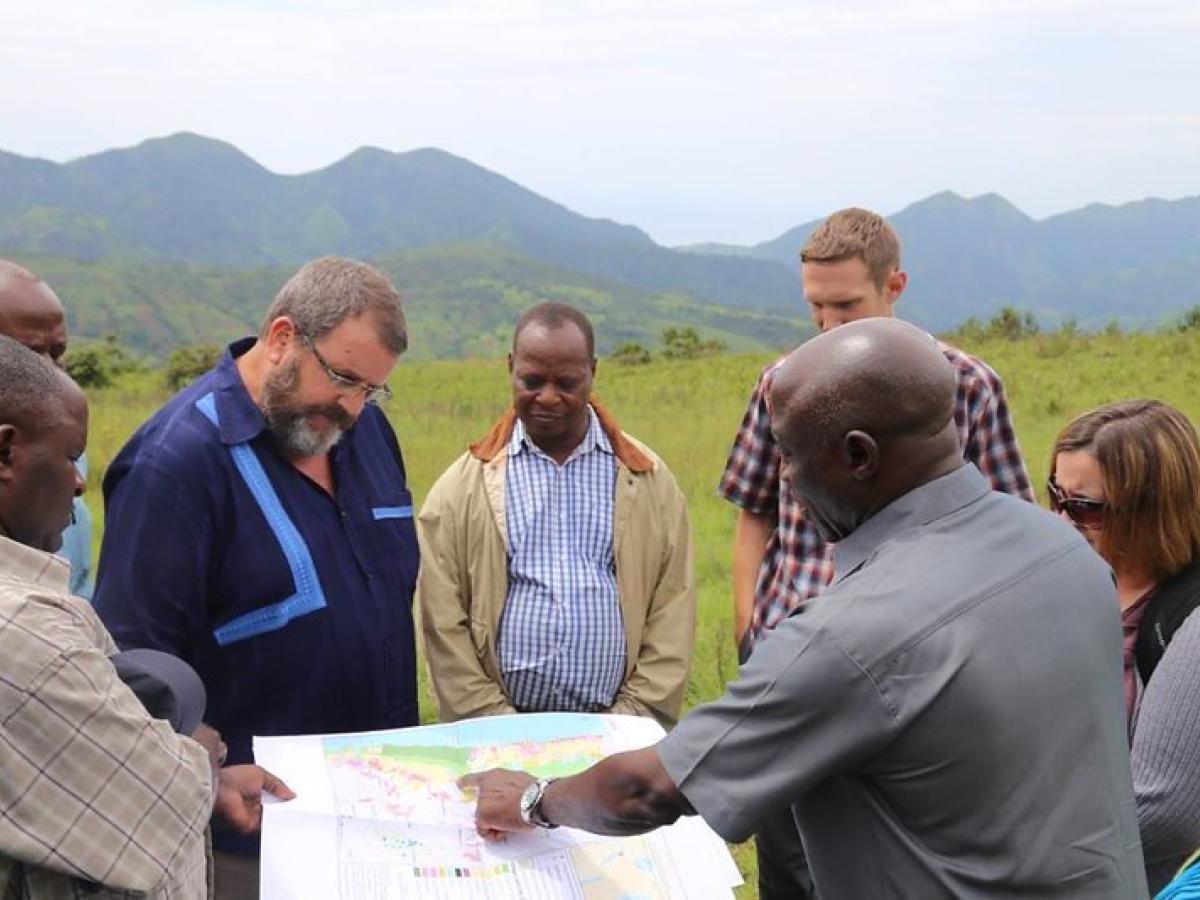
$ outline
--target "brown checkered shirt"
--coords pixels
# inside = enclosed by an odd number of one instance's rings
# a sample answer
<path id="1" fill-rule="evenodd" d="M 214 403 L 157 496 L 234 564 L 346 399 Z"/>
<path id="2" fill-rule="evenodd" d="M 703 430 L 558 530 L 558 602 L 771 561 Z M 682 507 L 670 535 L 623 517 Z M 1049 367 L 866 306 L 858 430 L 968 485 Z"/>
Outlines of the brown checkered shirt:
<path id="1" fill-rule="evenodd" d="M 0 536 L 0 899 L 145 897 L 193 900 L 208 897 L 208 859 L 205 835 L 213 800 L 211 768 L 206 751 L 199 744 L 175 734 L 167 723 L 150 718 L 136 697 L 119 679 L 108 657 L 117 651 L 111 637 L 87 603 L 67 595 L 69 566 L 58 558 Z"/>
<path id="2" fill-rule="evenodd" d="M 831 547 L 822 540 L 781 473 L 780 455 L 770 428 L 769 390 L 775 373 L 785 357 L 765 368 L 756 385 L 717 491 L 725 498 L 750 513 L 775 516 L 777 524 L 769 542 L 757 582 L 750 633 L 755 639 L 776 626 L 790 611 L 828 586 L 833 574 Z M 966 460 L 974 463 L 991 482 L 994 488 L 1033 501 L 1034 497 L 1016 437 L 1000 377 L 982 361 L 943 342 L 938 344 L 957 372 L 955 418 Z"/>

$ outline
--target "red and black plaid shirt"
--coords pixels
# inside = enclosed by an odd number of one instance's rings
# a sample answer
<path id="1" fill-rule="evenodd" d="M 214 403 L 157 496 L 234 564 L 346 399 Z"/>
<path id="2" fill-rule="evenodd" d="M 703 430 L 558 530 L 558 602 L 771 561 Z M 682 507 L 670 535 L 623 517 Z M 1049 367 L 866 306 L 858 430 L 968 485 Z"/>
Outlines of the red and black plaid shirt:
<path id="1" fill-rule="evenodd" d="M 718 489 L 721 496 L 750 513 L 777 517 L 777 526 L 770 540 L 758 578 L 750 632 L 755 639 L 778 624 L 797 605 L 820 592 L 833 578 L 831 547 L 823 541 L 782 477 L 779 452 L 770 429 L 769 388 L 783 357 L 765 369 L 757 382 Z M 966 460 L 973 462 L 996 488 L 1033 502 L 1034 497 L 1015 434 L 1002 383 L 998 375 L 985 363 L 941 341 L 939 345 L 956 370 L 958 383 L 955 416 Z"/>

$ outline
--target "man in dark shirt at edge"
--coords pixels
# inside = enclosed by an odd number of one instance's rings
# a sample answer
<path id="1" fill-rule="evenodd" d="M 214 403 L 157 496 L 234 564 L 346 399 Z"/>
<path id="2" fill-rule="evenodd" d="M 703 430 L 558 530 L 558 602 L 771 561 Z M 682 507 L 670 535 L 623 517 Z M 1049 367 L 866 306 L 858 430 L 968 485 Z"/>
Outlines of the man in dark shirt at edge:
<path id="1" fill-rule="evenodd" d="M 230 762 L 250 762 L 252 735 L 352 731 L 411 725 L 417 722 L 415 655 L 411 603 L 418 567 L 418 551 L 404 466 L 395 435 L 375 401 L 391 396 L 385 384 L 408 342 L 400 296 L 380 271 L 358 262 L 328 256 L 305 265 L 281 288 L 257 336 L 233 343 L 217 366 L 179 394 L 142 426 L 113 461 L 103 482 L 106 518 L 94 606 L 122 648 L 149 647 L 176 654 L 192 664 L 205 682 L 209 700 L 207 718 L 228 743 Z M 215 833 L 217 895 L 235 898 L 257 896 L 257 843 L 230 833 Z"/>
<path id="2" fill-rule="evenodd" d="M 760 644 L 722 698 L 696 709 L 656 746 L 608 758 L 577 776 L 546 782 L 502 769 L 462 778 L 460 786 L 478 789 L 477 828 L 489 840 L 530 827 L 565 825 L 611 834 L 639 833 L 696 812 L 728 840 L 742 840 L 779 807 L 790 803 L 809 854 L 815 889 L 826 900 L 906 898 L 1146 898 L 1124 723 L 1119 624 L 1110 572 L 1073 529 L 1033 505 L 994 490 L 974 465 L 964 461 L 954 420 L 955 372 L 932 338 L 907 323 L 878 318 L 848 324 L 804 344 L 779 368 L 771 390 L 772 426 L 792 488 L 826 541 L 836 541 L 833 583 L 801 613 L 791 614 Z"/>

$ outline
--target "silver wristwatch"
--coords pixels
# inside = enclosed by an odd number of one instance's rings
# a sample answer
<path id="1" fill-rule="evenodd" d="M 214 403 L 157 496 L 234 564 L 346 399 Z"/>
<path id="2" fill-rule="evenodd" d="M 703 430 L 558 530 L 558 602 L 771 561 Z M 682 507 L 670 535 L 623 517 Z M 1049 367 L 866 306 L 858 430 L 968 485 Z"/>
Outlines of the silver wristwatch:
<path id="1" fill-rule="evenodd" d="M 520 817 L 526 824 L 540 828 L 549 829 L 557 828 L 558 826 L 546 819 L 541 810 L 541 805 L 546 789 L 556 779 L 537 779 L 529 784 L 522 793 L 520 800 Z"/>

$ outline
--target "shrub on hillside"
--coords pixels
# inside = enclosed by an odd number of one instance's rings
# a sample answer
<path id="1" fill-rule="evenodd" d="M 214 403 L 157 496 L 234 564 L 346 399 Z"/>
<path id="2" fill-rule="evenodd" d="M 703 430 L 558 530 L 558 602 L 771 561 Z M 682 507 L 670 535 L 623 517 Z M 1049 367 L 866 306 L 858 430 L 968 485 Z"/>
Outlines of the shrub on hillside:
<path id="1" fill-rule="evenodd" d="M 612 362 L 622 365 L 644 365 L 650 363 L 653 358 L 651 353 L 643 344 L 636 342 L 623 342 L 616 347 L 610 357 Z"/>
<path id="2" fill-rule="evenodd" d="M 1179 332 L 1200 331 L 1200 305 L 1196 305 L 1182 315 L 1177 327 Z"/>
<path id="3" fill-rule="evenodd" d="M 1078 318 L 1074 315 L 1068 315 L 1061 323 L 1058 328 L 1056 333 L 1064 337 L 1071 338 L 1080 334 L 1080 328 Z"/>
<path id="4" fill-rule="evenodd" d="M 1013 307 L 1006 305 L 986 322 L 982 322 L 978 317 L 972 316 L 946 336 L 954 343 L 970 344 L 990 339 L 998 339 L 1016 341 L 1039 334 L 1040 328 L 1033 314 L 1028 311 L 1020 311 Z M 1078 329 L 1077 321 L 1072 317 L 1063 325 L 1073 333 Z"/>
<path id="5" fill-rule="evenodd" d="M 661 354 L 668 359 L 691 359 L 718 353 L 726 349 L 726 344 L 718 340 L 702 340 L 694 326 L 683 328 L 668 328 L 663 331 L 662 338 L 663 349 Z"/>
<path id="6" fill-rule="evenodd" d="M 986 327 L 990 336 L 1011 340 L 1018 340 L 1038 334 L 1040 329 L 1032 313 L 1028 311 L 1020 311 L 1010 306 L 1004 306 L 997 314 L 990 319 Z"/>
<path id="7" fill-rule="evenodd" d="M 188 384 L 215 366 L 223 351 L 221 347 L 209 344 L 180 347 L 172 353 L 165 370 L 165 379 L 168 387 L 173 391 L 177 391 Z"/>
<path id="8" fill-rule="evenodd" d="M 100 341 L 83 341 L 72 346 L 63 358 L 64 368 L 82 388 L 101 388 L 110 385 L 117 376 L 139 369 L 141 365 L 119 342 L 119 336 L 114 332 L 110 332 Z"/>

